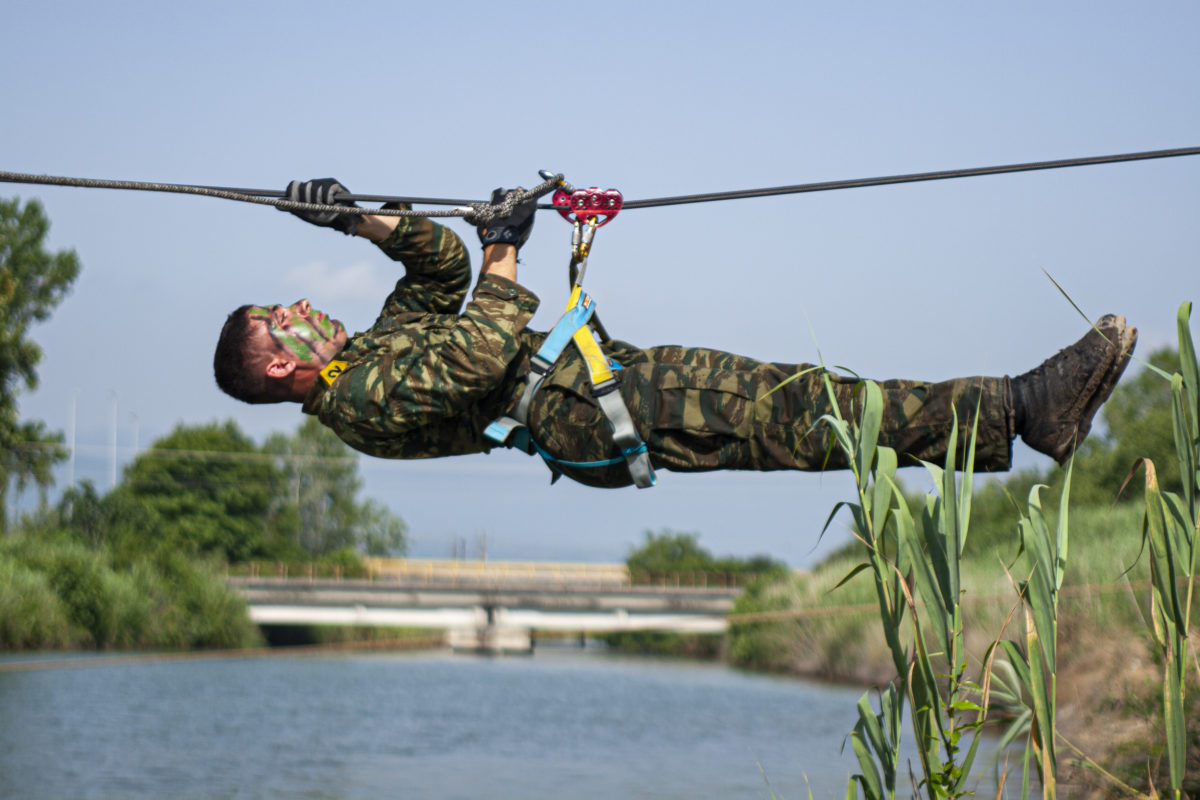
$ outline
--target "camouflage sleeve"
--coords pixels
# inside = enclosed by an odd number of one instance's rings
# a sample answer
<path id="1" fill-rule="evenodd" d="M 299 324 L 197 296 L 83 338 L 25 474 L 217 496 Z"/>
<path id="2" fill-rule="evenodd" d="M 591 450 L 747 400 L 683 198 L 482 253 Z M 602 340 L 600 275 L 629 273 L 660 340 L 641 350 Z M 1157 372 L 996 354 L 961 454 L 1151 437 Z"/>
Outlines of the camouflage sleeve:
<path id="1" fill-rule="evenodd" d="M 452 418 L 469 418 L 468 413 L 506 380 L 509 366 L 519 356 L 521 344 L 519 334 L 535 313 L 539 302 L 536 296 L 520 285 L 500 277 L 483 275 L 476 286 L 473 298 L 452 326 L 442 331 L 380 374 L 363 374 L 364 387 L 376 387 L 386 395 L 387 415 L 362 421 L 375 434 L 399 435 L 439 425 Z M 355 379 L 352 371 L 347 389 L 352 389 Z"/>
<path id="2" fill-rule="evenodd" d="M 380 316 L 387 317 L 409 312 L 457 313 L 461 307 L 471 278 L 470 257 L 460 237 L 450 229 L 427 218 L 401 217 L 395 231 L 378 245 L 389 258 L 404 264 L 406 273 L 386 300 Z"/>

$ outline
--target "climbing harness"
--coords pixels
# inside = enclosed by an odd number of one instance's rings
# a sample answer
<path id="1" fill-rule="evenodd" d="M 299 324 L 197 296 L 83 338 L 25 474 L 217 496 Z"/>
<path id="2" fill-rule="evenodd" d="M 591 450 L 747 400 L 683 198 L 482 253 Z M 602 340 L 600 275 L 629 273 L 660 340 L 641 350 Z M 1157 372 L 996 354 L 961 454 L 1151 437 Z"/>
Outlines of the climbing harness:
<path id="1" fill-rule="evenodd" d="M 617 190 L 576 190 L 556 175 L 559 186 L 552 198 L 552 205 L 572 226 L 570 273 L 571 293 L 564 313 L 532 358 L 523 392 L 512 414 L 495 419 L 484 431 L 485 436 L 495 442 L 541 456 L 558 478 L 560 467 L 594 468 L 625 463 L 636 486 L 644 489 L 656 484 L 646 445 L 639 436 L 619 391 L 618 372 L 621 366 L 604 355 L 596 338 L 598 334 L 607 341 L 607 335 L 596 331 L 595 302 L 581 288 L 594 233 L 613 219 L 622 208 L 623 198 Z M 598 461 L 574 462 L 556 458 L 539 446 L 528 431 L 528 415 L 533 396 L 572 340 L 587 366 L 592 393 L 613 431 L 613 439 L 622 454 L 618 457 Z"/>

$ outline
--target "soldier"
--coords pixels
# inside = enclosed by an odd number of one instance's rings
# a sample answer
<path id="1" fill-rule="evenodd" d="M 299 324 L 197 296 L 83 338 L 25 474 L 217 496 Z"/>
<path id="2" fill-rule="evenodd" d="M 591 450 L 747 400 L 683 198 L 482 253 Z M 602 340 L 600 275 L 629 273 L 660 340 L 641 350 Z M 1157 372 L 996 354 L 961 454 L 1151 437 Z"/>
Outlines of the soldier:
<path id="1" fill-rule="evenodd" d="M 291 305 L 245 305 L 229 314 L 213 359 L 217 383 L 227 394 L 250 403 L 299 402 L 354 449 L 384 458 L 421 458 L 485 452 L 495 445 L 483 435 L 490 422 L 511 412 L 524 391 L 530 360 L 547 335 L 525 328 L 538 306 L 538 298 L 517 282 L 517 253 L 532 229 L 535 206 L 532 201 L 479 230 L 484 260 L 471 300 L 463 306 L 471 275 L 469 257 L 461 239 L 450 229 L 424 218 L 296 211 L 300 219 L 371 240 L 406 268 L 371 329 L 348 338 L 344 326 L 301 300 Z M 604 352 L 619 365 L 619 393 L 655 467 L 676 471 L 821 469 L 847 466 L 816 421 L 830 409 L 821 371 L 804 364 L 766 363 L 720 351 L 672 346 L 641 349 L 615 339 L 603 343 Z M 1020 376 L 964 378 L 935 383 L 907 380 L 881 381 L 885 408 L 879 442 L 896 450 L 902 465 L 944 461 L 956 413 L 963 443 L 978 410 L 975 470 L 1000 471 L 1011 468 L 1011 441 L 1018 435 L 1033 448 L 1063 463 L 1088 433 L 1094 415 L 1112 391 L 1133 350 L 1138 333 L 1119 316 L 1104 316 L 1080 341 Z M 528 432 L 553 472 L 595 487 L 630 485 L 630 473 L 590 385 L 584 360 L 573 346 L 566 348 L 528 404 Z M 347 191 L 332 178 L 288 185 L 289 199 L 352 206 L 336 196 Z M 851 414 L 858 380 L 831 377 L 842 414 Z"/>

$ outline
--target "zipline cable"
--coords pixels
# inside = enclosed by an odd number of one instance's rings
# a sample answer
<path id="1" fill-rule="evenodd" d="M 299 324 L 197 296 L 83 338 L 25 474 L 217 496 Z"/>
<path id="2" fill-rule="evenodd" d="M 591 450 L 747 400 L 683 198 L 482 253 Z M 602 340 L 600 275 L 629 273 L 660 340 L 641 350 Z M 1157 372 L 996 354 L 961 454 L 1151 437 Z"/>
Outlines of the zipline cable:
<path id="1" fill-rule="evenodd" d="M 1200 147 L 1191 147 L 1133 153 L 964 169 L 793 185 L 762 189 L 677 196 L 625 202 L 622 209 L 654 207 L 690 203 L 825 191 L 843 189 L 1012 173 L 1153 159 L 1200 155 Z"/>
<path id="2" fill-rule="evenodd" d="M 755 189 L 675 196 L 623 202 L 623 209 L 659 207 L 664 206 L 898 184 L 1157 159 L 1200 155 L 1200 147 L 1182 148 L 994 166 L 801 184 Z M 286 211 L 303 210 L 330 211 L 332 206 L 302 203 L 286 200 L 286 191 L 62 177 L 0 171 L 0 182 L 167 192 L 206 196 L 272 206 Z M 496 217 L 489 203 L 471 200 L 346 193 L 340 197 L 348 201 L 457 206 L 451 210 L 363 209 L 348 207 L 332 207 L 346 214 L 396 216 L 442 217 L 465 217 L 480 225 Z M 557 186 L 563 176 L 557 175 L 530 190 L 508 196 L 510 202 L 541 196 Z M 538 209 L 553 209 L 551 204 L 539 204 Z"/>

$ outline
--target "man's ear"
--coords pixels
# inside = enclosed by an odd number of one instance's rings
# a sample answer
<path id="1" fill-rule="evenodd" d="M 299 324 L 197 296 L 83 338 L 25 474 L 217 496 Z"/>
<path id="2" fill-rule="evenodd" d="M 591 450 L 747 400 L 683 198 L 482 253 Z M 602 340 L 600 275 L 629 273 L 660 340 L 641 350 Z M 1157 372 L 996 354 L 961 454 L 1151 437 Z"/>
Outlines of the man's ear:
<path id="1" fill-rule="evenodd" d="M 270 379 L 280 379 L 288 377 L 296 368 L 296 363 L 291 360 L 275 357 L 268 362 L 265 368 L 265 374 Z"/>

